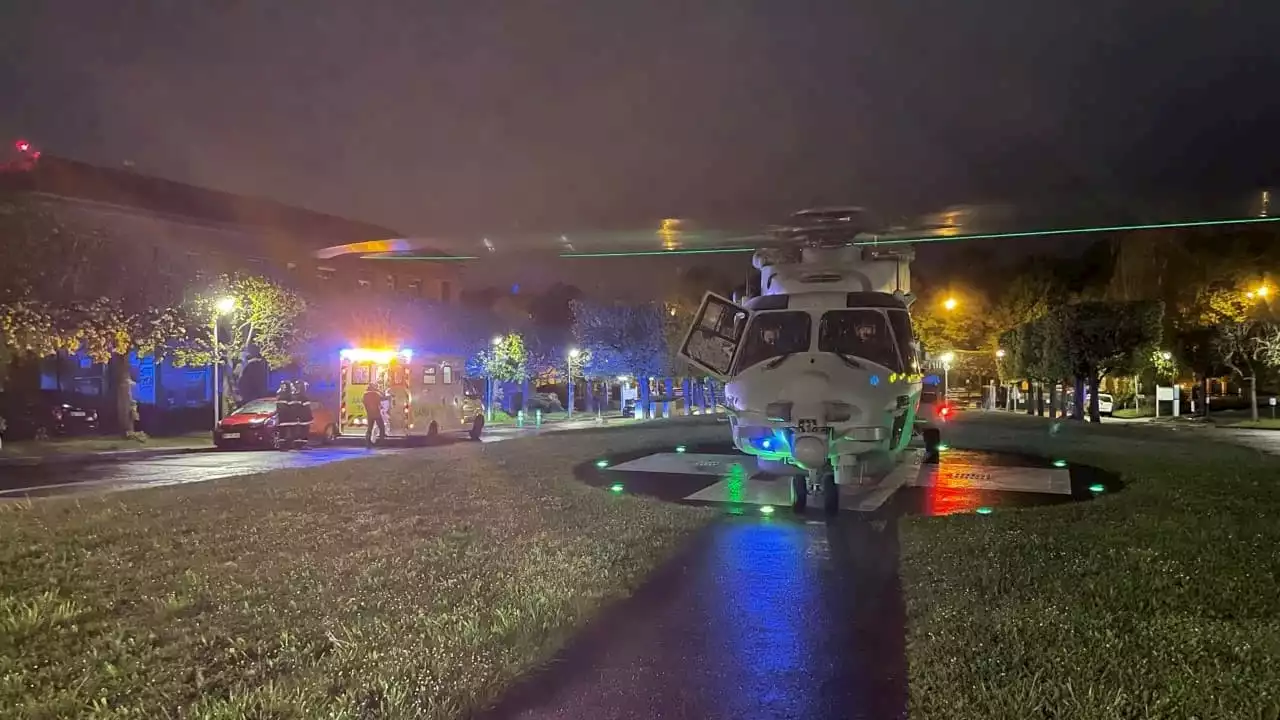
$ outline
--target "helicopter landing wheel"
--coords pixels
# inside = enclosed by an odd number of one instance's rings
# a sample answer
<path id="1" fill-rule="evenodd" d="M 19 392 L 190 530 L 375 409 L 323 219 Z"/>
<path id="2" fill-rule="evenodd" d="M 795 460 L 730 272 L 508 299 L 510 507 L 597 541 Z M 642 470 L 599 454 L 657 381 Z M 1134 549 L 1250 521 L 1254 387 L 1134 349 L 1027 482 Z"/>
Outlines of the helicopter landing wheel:
<path id="1" fill-rule="evenodd" d="M 939 447 L 941 443 L 941 436 L 940 429 L 933 427 L 929 427 L 922 431 L 925 452 L 924 457 L 924 463 L 929 464 L 938 464 L 939 460 Z"/>
<path id="2" fill-rule="evenodd" d="M 797 513 L 804 513 L 807 507 L 808 489 L 807 475 L 791 475 L 791 486 L 792 510 Z"/>
<path id="3" fill-rule="evenodd" d="M 835 473 L 834 468 L 829 467 L 823 471 L 821 482 L 821 486 L 823 498 L 823 506 L 824 514 L 828 516 L 834 516 L 838 514 L 840 497 L 839 492 L 839 487 L 835 480 Z"/>

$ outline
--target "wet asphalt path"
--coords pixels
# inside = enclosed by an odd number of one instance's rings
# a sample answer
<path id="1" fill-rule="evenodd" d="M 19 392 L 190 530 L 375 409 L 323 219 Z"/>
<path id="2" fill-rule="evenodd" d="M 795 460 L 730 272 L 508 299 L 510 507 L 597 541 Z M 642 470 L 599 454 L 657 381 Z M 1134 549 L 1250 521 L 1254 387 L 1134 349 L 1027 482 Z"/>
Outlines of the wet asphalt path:
<path id="1" fill-rule="evenodd" d="M 35 497 L 86 491 L 104 491 L 184 484 L 259 473 L 277 469 L 312 467 L 367 456 L 372 453 L 382 454 L 402 452 L 395 448 L 384 448 L 374 451 L 359 447 L 330 446 L 285 452 L 266 450 L 219 451 L 157 457 L 127 461 L 116 461 L 71 465 L 60 464 L 24 467 L 0 467 L 0 498 Z"/>
<path id="2" fill-rule="evenodd" d="M 890 719 L 906 717 L 907 683 L 904 638 L 905 617 L 898 574 L 897 528 L 895 519 L 848 516 L 832 521 L 743 516 L 725 518 L 655 575 L 631 599 L 606 612 L 547 669 L 528 679 L 487 716 L 490 720 L 569 718 L 704 718 L 713 720 L 735 718 Z"/>

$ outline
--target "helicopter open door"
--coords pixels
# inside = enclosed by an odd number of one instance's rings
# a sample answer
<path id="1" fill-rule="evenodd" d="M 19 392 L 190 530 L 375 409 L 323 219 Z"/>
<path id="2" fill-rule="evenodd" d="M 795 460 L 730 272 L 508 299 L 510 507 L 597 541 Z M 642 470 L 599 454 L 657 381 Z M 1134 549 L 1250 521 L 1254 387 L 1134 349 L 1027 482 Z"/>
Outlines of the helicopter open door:
<path id="1" fill-rule="evenodd" d="M 706 292 L 692 324 L 680 348 L 679 356 L 691 365 L 700 369 L 723 382 L 729 379 L 750 311 L 715 293 Z"/>

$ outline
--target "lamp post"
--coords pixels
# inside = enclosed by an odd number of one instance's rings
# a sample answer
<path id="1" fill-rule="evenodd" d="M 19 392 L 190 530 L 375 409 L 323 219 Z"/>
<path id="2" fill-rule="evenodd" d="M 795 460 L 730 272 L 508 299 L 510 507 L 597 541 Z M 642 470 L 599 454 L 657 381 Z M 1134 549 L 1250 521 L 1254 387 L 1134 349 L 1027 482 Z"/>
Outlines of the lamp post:
<path id="1" fill-rule="evenodd" d="M 214 310 L 211 323 L 212 329 L 212 355 L 213 387 L 214 425 L 215 429 L 219 425 L 221 418 L 222 389 L 220 379 L 220 367 L 222 361 L 219 340 L 219 318 L 234 311 L 236 303 L 235 297 L 226 296 L 218 299 L 214 304 Z"/>
<path id="2" fill-rule="evenodd" d="M 942 362 L 944 372 L 942 397 L 944 402 L 947 400 L 949 388 L 949 368 L 955 357 L 953 352 L 948 352 L 943 354 L 940 358 Z"/>
<path id="3" fill-rule="evenodd" d="M 486 402 L 486 422 L 493 422 L 495 398 L 495 385 L 492 365 L 486 377 L 486 393 L 487 397 Z M 502 344 L 503 336 L 495 336 L 491 341 L 493 357 L 496 359 L 497 348 Z"/>
<path id="4" fill-rule="evenodd" d="M 953 297 L 948 297 L 943 301 L 943 306 L 945 310 L 950 311 L 954 310 L 958 306 L 958 301 Z"/>
<path id="5" fill-rule="evenodd" d="M 579 349 L 575 348 L 571 348 L 568 352 L 568 359 L 567 366 L 568 370 L 567 391 L 567 418 L 572 419 L 575 403 L 575 397 L 574 362 L 581 354 Z"/>

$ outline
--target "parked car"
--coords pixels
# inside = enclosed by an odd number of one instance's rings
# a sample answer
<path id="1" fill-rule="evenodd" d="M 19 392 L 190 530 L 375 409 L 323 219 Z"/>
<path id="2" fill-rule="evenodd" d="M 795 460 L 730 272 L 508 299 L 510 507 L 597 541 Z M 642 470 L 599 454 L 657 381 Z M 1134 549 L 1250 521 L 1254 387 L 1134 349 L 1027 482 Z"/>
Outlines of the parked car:
<path id="1" fill-rule="evenodd" d="M 0 395 L 0 415 L 6 419 L 5 440 L 28 440 L 48 437 L 71 436 L 96 434 L 99 430 L 99 415 L 97 410 L 85 405 L 71 397 L 52 391 L 41 391 L 35 394 L 11 396 L 7 393 Z"/>
<path id="2" fill-rule="evenodd" d="M 1114 402 L 1113 396 L 1111 394 L 1103 393 L 1099 393 L 1098 397 L 1100 414 L 1106 416 L 1111 416 L 1113 412 Z"/>
<path id="3" fill-rule="evenodd" d="M 276 398 L 271 396 L 249 401 L 224 418 L 214 432 L 214 445 L 219 448 L 242 447 L 276 447 Z M 335 414 L 318 401 L 311 401 L 312 421 L 310 428 L 311 441 L 328 444 L 337 438 L 338 428 Z"/>

